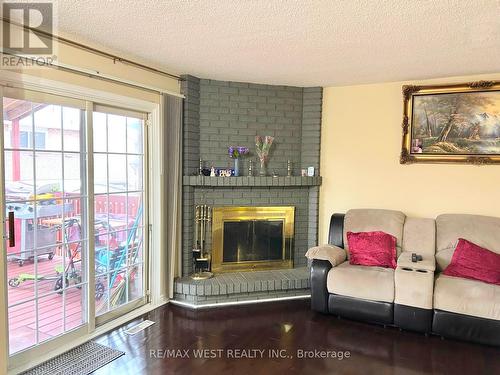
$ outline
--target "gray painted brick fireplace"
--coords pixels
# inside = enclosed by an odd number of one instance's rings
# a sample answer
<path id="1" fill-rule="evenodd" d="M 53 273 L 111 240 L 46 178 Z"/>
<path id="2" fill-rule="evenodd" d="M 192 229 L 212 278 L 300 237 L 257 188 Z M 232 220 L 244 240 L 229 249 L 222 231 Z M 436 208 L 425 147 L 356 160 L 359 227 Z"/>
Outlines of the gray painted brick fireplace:
<path id="1" fill-rule="evenodd" d="M 185 96 L 183 140 L 183 206 L 182 265 L 183 279 L 177 281 L 177 291 L 183 290 L 179 283 L 190 284 L 187 278 L 192 272 L 192 258 L 194 209 L 195 205 L 204 204 L 211 206 L 296 206 L 295 220 L 294 268 L 304 268 L 307 264 L 304 255 L 308 247 L 316 245 L 318 233 L 318 210 L 320 177 L 320 132 L 322 109 L 322 87 L 310 88 L 268 85 L 200 79 L 193 76 L 183 76 L 182 91 Z M 226 149 L 231 145 L 247 146 L 252 154 L 242 159 L 241 177 L 198 177 L 199 159 L 203 159 L 205 167 L 226 167 L 232 165 Z M 267 169 L 269 174 L 276 173 L 281 177 L 248 177 L 248 160 L 254 160 L 254 176 L 258 176 L 259 165 L 255 150 L 255 135 L 269 135 L 275 137 Z M 315 177 L 300 177 L 300 171 L 310 166 L 315 167 Z M 287 160 L 291 160 L 293 168 L 293 177 L 287 177 Z M 211 249 L 211 236 L 208 232 L 207 249 Z M 298 281 L 292 285 L 309 285 L 304 281 Z M 293 294 L 300 292 L 294 287 Z M 221 276 L 221 280 L 232 278 Z M 280 288 L 280 294 L 286 292 Z"/>

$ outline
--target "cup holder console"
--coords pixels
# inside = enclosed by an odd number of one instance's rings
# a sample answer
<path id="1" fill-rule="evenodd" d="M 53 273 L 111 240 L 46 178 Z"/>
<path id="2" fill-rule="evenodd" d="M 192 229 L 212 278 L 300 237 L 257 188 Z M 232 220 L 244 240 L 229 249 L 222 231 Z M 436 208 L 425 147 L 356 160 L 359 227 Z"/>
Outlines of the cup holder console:
<path id="1" fill-rule="evenodd" d="M 407 267 L 402 267 L 400 268 L 404 271 L 413 272 L 413 271 L 421 273 L 428 273 L 428 271 L 423 269 L 415 269 Z"/>

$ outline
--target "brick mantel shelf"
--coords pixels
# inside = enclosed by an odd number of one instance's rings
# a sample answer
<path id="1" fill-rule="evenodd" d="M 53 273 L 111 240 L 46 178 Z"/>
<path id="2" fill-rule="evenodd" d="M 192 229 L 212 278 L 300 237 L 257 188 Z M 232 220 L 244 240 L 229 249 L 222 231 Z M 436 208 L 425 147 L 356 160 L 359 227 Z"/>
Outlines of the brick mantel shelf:
<path id="1" fill-rule="evenodd" d="M 254 177 L 250 176 L 232 177 L 217 177 L 195 176 L 184 176 L 183 181 L 183 186 L 195 186 L 218 187 L 274 187 L 285 187 L 290 186 L 297 187 L 302 186 L 306 187 L 315 186 L 320 186 L 322 181 L 321 176 L 307 177 L 294 176 L 288 177 L 281 176 L 275 177 Z"/>

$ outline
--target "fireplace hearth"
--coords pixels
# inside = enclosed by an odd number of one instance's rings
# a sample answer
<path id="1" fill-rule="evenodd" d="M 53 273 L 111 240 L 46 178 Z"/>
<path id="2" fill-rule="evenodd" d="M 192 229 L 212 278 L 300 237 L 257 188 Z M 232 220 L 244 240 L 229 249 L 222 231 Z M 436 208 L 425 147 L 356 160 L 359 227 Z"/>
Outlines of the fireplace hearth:
<path id="1" fill-rule="evenodd" d="M 288 268 L 293 267 L 294 214 L 295 207 L 248 207 L 214 207 L 213 214 L 212 241 L 213 245 L 212 254 L 212 271 L 217 272 L 242 271 Z"/>

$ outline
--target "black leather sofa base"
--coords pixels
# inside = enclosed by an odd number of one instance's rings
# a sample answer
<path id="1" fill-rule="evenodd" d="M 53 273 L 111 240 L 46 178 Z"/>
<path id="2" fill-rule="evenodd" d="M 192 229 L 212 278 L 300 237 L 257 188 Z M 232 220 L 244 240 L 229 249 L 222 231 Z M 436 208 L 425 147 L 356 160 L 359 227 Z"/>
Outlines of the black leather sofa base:
<path id="1" fill-rule="evenodd" d="M 425 309 L 407 306 L 406 305 L 394 304 L 394 325 L 402 329 L 424 333 L 430 333 L 432 330 L 433 309 Z"/>
<path id="2" fill-rule="evenodd" d="M 434 310 L 433 324 L 432 329 L 435 334 L 448 338 L 474 342 L 487 345 L 500 346 L 500 321 L 453 313 L 441 310 Z"/>
<path id="3" fill-rule="evenodd" d="M 373 323 L 387 325 L 393 325 L 393 303 L 373 301 L 338 295 L 330 293 L 328 301 L 328 309 L 331 314 L 351 319 Z"/>

